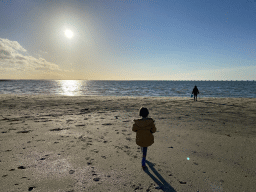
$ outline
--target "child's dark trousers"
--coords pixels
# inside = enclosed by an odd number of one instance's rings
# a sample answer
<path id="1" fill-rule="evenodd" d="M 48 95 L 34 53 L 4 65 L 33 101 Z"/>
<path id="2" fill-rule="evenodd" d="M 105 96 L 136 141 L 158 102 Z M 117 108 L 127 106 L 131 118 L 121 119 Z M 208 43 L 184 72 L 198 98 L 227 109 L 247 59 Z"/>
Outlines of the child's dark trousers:
<path id="1" fill-rule="evenodd" d="M 145 166 L 146 160 L 147 151 L 147 147 L 141 147 L 141 150 L 143 154 L 142 159 L 142 166 Z"/>

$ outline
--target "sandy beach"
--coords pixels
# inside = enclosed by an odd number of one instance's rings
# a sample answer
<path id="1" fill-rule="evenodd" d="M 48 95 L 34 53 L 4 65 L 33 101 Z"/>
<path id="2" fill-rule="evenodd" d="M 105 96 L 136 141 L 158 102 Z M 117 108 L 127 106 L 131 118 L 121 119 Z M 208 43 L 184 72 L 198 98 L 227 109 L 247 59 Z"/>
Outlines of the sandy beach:
<path id="1" fill-rule="evenodd" d="M 256 98 L 201 98 L 195 103 L 192 98 L 154 97 L 129 97 L 85 96 L 75 97 L 53 96 L 28 96 L 0 95 L 0 191 L 6 192 L 29 191 L 35 192 L 55 191 L 66 192 L 89 191 L 102 192 L 109 191 L 113 192 L 124 191 L 155 191 L 186 192 L 207 191 L 234 192 L 238 191 L 253 192 L 256 188 Z M 146 164 L 148 168 L 144 171 L 141 166 L 141 151 L 135 142 L 136 133 L 132 131 L 133 119 L 139 118 L 138 113 L 141 106 L 147 107 L 149 111 L 149 117 L 154 118 L 157 131 L 154 135 L 155 143 L 148 148 Z"/>

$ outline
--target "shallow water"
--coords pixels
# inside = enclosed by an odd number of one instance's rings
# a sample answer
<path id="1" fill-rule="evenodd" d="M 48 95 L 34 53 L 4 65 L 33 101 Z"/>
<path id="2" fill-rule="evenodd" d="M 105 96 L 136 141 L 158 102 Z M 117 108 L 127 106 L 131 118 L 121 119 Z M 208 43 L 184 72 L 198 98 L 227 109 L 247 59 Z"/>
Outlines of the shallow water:
<path id="1" fill-rule="evenodd" d="M 142 96 L 147 97 L 151 96 L 162 97 L 190 97 L 194 86 L 196 85 L 201 93 L 197 97 L 230 97 L 237 98 L 241 97 L 248 98 L 256 98 L 256 81 L 98 81 L 76 80 L 12 80 L 10 81 L 0 81 L 0 94 L 34 95 L 54 95 L 77 96 L 89 95 L 108 96 Z"/>

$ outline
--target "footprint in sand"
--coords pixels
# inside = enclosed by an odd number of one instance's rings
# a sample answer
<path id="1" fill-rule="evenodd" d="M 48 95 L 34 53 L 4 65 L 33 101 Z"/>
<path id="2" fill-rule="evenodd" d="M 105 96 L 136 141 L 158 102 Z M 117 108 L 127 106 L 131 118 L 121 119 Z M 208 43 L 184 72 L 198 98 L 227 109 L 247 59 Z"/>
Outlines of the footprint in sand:
<path id="1" fill-rule="evenodd" d="M 124 147 L 128 149 L 131 148 L 129 146 L 125 145 Z"/>
<path id="2" fill-rule="evenodd" d="M 18 131 L 17 133 L 28 133 L 33 131 L 31 130 L 26 130 L 22 131 Z"/>
<path id="3" fill-rule="evenodd" d="M 67 130 L 71 128 L 57 128 L 55 129 L 50 129 L 50 131 L 56 131 Z"/>
<path id="4" fill-rule="evenodd" d="M 89 163 L 88 161 L 87 164 L 87 165 L 91 165 L 93 160 L 95 159 L 90 159 Z M 95 168 L 93 167 L 92 167 L 93 169 Z"/>
<path id="5" fill-rule="evenodd" d="M 95 181 L 99 181 L 101 179 L 97 177 L 97 178 L 92 179 Z"/>
<path id="6" fill-rule="evenodd" d="M 29 186 L 28 191 L 32 191 L 35 187 L 30 187 Z"/>
<path id="7" fill-rule="evenodd" d="M 90 150 L 96 153 L 100 152 L 99 151 L 95 149 L 94 150 Z"/>
<path id="8" fill-rule="evenodd" d="M 89 109 L 87 107 L 86 109 L 82 109 L 80 110 L 80 114 L 84 114 L 89 112 Z"/>
<path id="9" fill-rule="evenodd" d="M 126 140 L 131 141 L 132 139 L 133 138 L 127 137 L 126 136 Z"/>
<path id="10" fill-rule="evenodd" d="M 85 126 L 85 124 L 78 124 L 74 126 L 77 126 L 75 127 Z"/>
<path id="11" fill-rule="evenodd" d="M 138 190 L 143 189 L 143 186 L 142 188 L 140 183 L 137 185 L 132 185 L 132 189 L 133 187 L 135 191 Z"/>
<path id="12" fill-rule="evenodd" d="M 105 123 L 101 125 L 107 125 L 105 126 L 109 125 L 113 125 L 110 123 Z"/>

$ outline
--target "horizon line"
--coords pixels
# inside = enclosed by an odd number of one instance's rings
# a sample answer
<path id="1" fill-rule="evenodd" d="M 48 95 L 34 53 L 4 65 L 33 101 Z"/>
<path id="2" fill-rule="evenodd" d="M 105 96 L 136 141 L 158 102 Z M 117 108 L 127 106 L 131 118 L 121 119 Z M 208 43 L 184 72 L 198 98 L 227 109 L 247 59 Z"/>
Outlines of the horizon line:
<path id="1" fill-rule="evenodd" d="M 55 80 L 59 81 L 63 80 L 66 81 L 64 80 L 77 81 L 256 81 L 256 80 L 97 80 L 81 79 L 0 79 L 0 81 L 6 81 L 21 80 L 47 80 L 45 81 L 49 80 L 50 81 Z"/>

